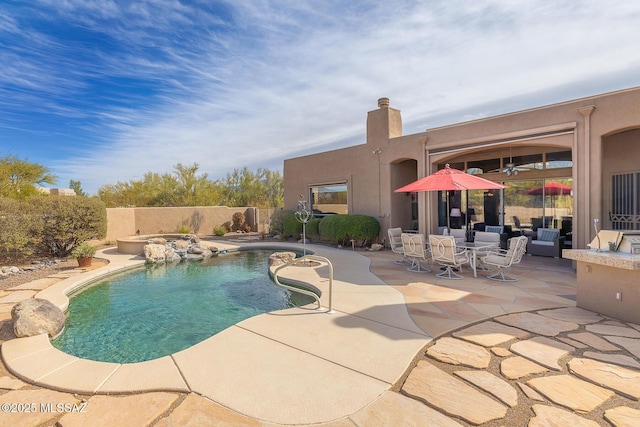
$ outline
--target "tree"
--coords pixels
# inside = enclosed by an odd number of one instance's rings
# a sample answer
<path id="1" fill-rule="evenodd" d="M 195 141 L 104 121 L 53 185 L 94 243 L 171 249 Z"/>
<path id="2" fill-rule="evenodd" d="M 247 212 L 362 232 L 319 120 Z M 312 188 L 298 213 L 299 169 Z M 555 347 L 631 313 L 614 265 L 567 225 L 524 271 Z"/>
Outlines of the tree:
<path id="1" fill-rule="evenodd" d="M 137 206 L 214 206 L 218 205 L 239 206 L 271 207 L 282 206 L 283 202 L 283 180 L 280 172 L 260 168 L 255 173 L 245 168 L 228 173 L 226 178 L 215 182 L 209 179 L 207 174 L 198 174 L 199 166 L 196 162 L 191 165 L 185 165 L 178 163 L 174 168 L 173 174 L 161 174 L 149 172 L 145 174 L 142 180 L 132 180 L 128 182 L 102 186 L 98 191 L 98 196 L 108 207 Z"/>
<path id="2" fill-rule="evenodd" d="M 241 206 L 270 207 L 282 206 L 283 202 L 283 180 L 279 171 L 272 171 L 268 169 L 260 168 L 255 172 L 250 171 L 245 166 L 242 170 L 234 169 L 233 173 L 228 173 L 225 179 L 218 181 L 218 184 L 221 188 L 222 204 L 229 206 Z"/>
<path id="3" fill-rule="evenodd" d="M 218 192 L 213 182 L 208 179 L 207 173 L 199 175 L 196 174 L 199 168 L 198 164 L 194 163 L 190 166 L 185 166 L 179 163 L 173 167 L 176 177 L 178 185 L 177 192 L 179 206 L 196 206 L 215 205 L 218 201 Z"/>
<path id="4" fill-rule="evenodd" d="M 74 190 L 75 194 L 78 196 L 87 196 L 87 194 L 82 190 L 81 183 L 80 181 L 70 180 L 69 184 L 69 188 Z"/>
<path id="5" fill-rule="evenodd" d="M 77 245 L 85 241 L 102 239 L 106 236 L 107 228 L 107 219 L 106 208 L 103 202 L 94 197 L 34 197 L 27 200 L 39 214 L 39 219 L 43 222 L 41 235 L 42 243 L 53 256 L 64 257 L 68 256 Z"/>
<path id="6" fill-rule="evenodd" d="M 14 156 L 5 156 L 0 159 L 0 197 L 7 197 L 20 199 L 39 194 L 36 186 L 44 184 L 54 185 L 57 181 L 56 175 L 52 174 L 48 168 L 39 164 L 21 160 Z"/>

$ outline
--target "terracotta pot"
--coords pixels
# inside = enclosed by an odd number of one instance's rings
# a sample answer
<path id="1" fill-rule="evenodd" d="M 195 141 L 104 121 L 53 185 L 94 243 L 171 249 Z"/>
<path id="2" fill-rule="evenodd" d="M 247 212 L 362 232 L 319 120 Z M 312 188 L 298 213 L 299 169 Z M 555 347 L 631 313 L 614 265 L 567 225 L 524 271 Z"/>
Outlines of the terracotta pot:
<path id="1" fill-rule="evenodd" d="M 79 267 L 87 267 L 91 266 L 93 258 L 94 257 L 79 257 L 77 259 Z"/>

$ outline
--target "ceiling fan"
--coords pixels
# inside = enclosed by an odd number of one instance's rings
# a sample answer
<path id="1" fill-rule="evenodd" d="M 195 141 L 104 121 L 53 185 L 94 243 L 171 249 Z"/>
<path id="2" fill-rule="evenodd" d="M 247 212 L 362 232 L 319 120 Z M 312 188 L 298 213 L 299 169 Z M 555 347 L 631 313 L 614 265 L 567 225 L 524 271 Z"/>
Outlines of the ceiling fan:
<path id="1" fill-rule="evenodd" d="M 518 175 L 518 171 L 514 163 L 513 162 L 511 148 L 510 146 L 510 160 L 509 162 L 505 164 L 505 169 L 502 171 L 505 172 L 507 176 Z"/>

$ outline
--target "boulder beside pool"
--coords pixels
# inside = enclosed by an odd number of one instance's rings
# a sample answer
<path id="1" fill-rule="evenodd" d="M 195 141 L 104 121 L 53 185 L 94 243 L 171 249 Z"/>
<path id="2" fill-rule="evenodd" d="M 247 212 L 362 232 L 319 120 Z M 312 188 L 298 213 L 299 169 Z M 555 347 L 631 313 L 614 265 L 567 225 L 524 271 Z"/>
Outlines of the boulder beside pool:
<path id="1" fill-rule="evenodd" d="M 51 339 L 60 334 L 64 328 L 66 318 L 63 312 L 49 300 L 32 298 L 24 300 L 17 304 L 12 309 L 11 314 L 14 324 L 14 334 L 18 337 L 28 337 L 47 333 Z"/>
<path id="2" fill-rule="evenodd" d="M 275 252 L 269 256 L 269 267 L 276 267 L 287 263 L 292 261 L 296 258 L 296 254 L 293 252 L 284 251 L 286 252 Z"/>

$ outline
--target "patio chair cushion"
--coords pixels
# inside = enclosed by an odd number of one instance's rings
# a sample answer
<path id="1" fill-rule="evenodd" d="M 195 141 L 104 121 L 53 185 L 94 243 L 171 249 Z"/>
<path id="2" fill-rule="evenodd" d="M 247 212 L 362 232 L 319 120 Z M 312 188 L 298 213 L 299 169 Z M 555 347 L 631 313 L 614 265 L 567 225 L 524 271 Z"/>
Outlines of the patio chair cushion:
<path id="1" fill-rule="evenodd" d="M 541 242 L 553 242 L 559 235 L 560 230 L 558 229 L 539 228 L 537 231 L 537 240 Z"/>
<path id="2" fill-rule="evenodd" d="M 502 226 L 496 226 L 486 225 L 484 231 L 487 232 L 502 234 L 504 231 L 504 227 Z"/>

